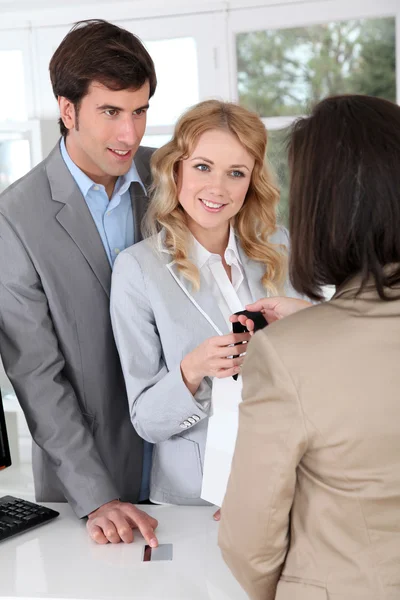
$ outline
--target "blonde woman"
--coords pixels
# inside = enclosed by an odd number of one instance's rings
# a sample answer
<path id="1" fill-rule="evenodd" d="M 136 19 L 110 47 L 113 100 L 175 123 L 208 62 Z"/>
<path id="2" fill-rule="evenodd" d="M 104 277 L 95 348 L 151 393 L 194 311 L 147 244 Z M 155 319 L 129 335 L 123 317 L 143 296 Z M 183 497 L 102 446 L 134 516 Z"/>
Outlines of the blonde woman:
<path id="1" fill-rule="evenodd" d="M 262 122 L 256 115 L 236 105 L 212 100 L 199 104 L 187 111 L 178 121 L 172 140 L 153 155 L 152 163 L 154 190 L 147 216 L 148 239 L 123 251 L 116 261 L 112 277 L 111 311 L 113 326 L 128 393 L 130 414 L 133 425 L 142 438 L 154 444 L 149 499 L 156 503 L 189 504 L 206 504 L 200 497 L 204 452 L 210 407 L 212 378 L 230 377 L 239 372 L 244 357 L 232 358 L 232 344 L 250 339 L 248 334 L 231 334 L 230 315 L 265 295 L 297 295 L 286 281 L 287 247 L 287 232 L 276 224 L 277 191 L 268 173 L 265 161 L 267 134 Z"/>

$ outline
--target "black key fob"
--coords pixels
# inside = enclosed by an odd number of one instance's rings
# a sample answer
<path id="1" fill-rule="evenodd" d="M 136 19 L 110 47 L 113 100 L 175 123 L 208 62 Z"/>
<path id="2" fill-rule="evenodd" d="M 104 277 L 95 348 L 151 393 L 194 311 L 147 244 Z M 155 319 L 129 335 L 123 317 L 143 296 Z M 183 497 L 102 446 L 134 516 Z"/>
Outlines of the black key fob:
<path id="1" fill-rule="evenodd" d="M 264 328 L 268 323 L 264 316 L 262 312 L 254 312 L 246 310 L 241 310 L 233 314 L 238 315 L 244 315 L 249 319 L 253 320 L 254 324 L 254 332 Z M 247 328 L 238 321 L 232 324 L 232 329 L 233 333 L 243 333 L 247 331 Z M 234 380 L 237 380 L 238 374 L 233 375 Z M 239 356 L 238 354 L 233 357 Z"/>

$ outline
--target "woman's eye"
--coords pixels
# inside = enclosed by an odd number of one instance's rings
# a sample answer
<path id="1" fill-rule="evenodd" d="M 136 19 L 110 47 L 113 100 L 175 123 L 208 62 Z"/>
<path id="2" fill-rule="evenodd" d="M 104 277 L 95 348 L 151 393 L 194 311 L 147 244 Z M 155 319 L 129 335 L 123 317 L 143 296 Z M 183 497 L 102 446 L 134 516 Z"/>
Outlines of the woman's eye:
<path id="1" fill-rule="evenodd" d="M 198 164 L 200 165 L 196 165 L 195 168 L 200 171 L 205 172 L 203 171 L 207 171 L 209 170 L 209 166 L 204 164 Z"/>
<path id="2" fill-rule="evenodd" d="M 237 178 L 244 177 L 244 173 L 241 171 L 235 170 L 231 172 L 231 175 L 235 178 Z"/>

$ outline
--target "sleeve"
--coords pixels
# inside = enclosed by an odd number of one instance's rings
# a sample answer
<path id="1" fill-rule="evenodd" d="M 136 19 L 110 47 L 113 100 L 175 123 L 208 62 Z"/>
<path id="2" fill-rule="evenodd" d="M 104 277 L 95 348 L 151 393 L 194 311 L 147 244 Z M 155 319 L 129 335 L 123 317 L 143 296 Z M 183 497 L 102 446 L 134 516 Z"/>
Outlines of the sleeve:
<path id="1" fill-rule="evenodd" d="M 82 413 L 73 388 L 64 374 L 65 361 L 60 350 L 50 313 L 46 296 L 39 276 L 22 242 L 6 219 L 0 214 L 0 350 L 5 369 L 25 414 L 32 437 L 48 456 L 65 496 L 79 518 L 85 516 L 103 504 L 118 497 L 118 493 L 97 451 L 93 437 Z"/>
<path id="2" fill-rule="evenodd" d="M 304 419 L 294 384 L 270 342 L 266 331 L 259 331 L 250 342 L 243 369 L 243 401 L 240 406 L 238 435 L 228 487 L 221 511 L 221 522 L 219 534 L 219 543 L 224 559 L 239 582 L 252 600 L 274 600 L 278 581 L 289 545 L 289 518 L 296 485 L 296 469 L 307 447 L 307 437 Z"/>
<path id="3" fill-rule="evenodd" d="M 111 290 L 111 317 L 116 344 L 118 349 L 124 375 L 129 401 L 131 420 L 138 434 L 148 442 L 155 443 L 164 441 L 195 425 L 201 420 L 209 416 L 204 404 L 197 402 L 184 383 L 179 363 L 172 369 L 168 371 L 164 358 L 163 349 L 152 308 L 147 295 L 145 281 L 140 265 L 135 257 L 124 251 L 118 257 L 114 265 Z M 162 299 L 162 289 L 159 295 Z"/>

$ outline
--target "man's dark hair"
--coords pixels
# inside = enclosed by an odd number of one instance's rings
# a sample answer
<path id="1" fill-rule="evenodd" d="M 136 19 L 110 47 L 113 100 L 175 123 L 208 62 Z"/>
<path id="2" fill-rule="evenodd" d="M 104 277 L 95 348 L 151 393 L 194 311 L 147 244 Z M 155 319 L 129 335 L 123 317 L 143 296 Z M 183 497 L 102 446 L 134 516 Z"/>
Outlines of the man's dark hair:
<path id="1" fill-rule="evenodd" d="M 371 276 L 382 299 L 389 299 L 384 287 L 392 287 L 400 282 L 400 107 L 384 99 L 358 95 L 330 97 L 317 104 L 309 117 L 300 119 L 293 125 L 289 147 L 289 160 L 291 168 L 290 203 L 290 223 L 291 245 L 290 274 L 295 289 L 315 300 L 323 300 L 321 287 L 325 285 L 340 285 L 351 276 L 361 273 L 362 281 L 360 291 Z M 384 269 L 391 263 L 392 267 Z"/>
<path id="2" fill-rule="evenodd" d="M 131 89 L 140 89 L 148 80 L 150 87 L 150 97 L 154 94 L 157 82 L 153 61 L 138 37 L 128 31 L 106 21 L 102 20 L 78 21 L 65 37 L 53 55 L 49 67 L 52 86 L 55 97 L 63 96 L 73 103 L 78 114 L 80 102 L 87 93 L 89 86 L 94 80 L 113 90 Z M 68 131 L 61 119 L 59 120 L 61 135 L 66 136 Z"/>

